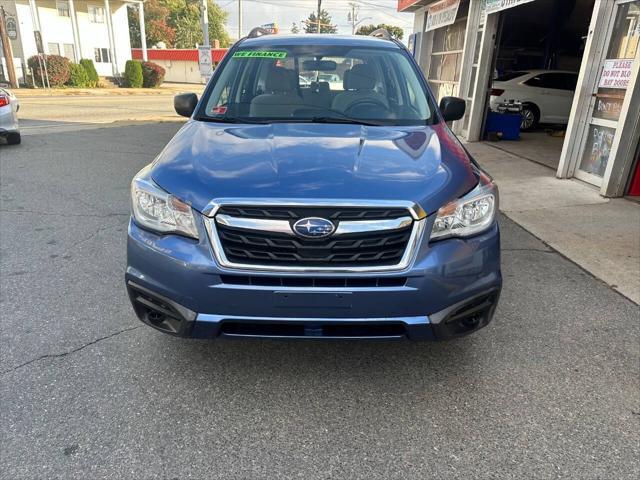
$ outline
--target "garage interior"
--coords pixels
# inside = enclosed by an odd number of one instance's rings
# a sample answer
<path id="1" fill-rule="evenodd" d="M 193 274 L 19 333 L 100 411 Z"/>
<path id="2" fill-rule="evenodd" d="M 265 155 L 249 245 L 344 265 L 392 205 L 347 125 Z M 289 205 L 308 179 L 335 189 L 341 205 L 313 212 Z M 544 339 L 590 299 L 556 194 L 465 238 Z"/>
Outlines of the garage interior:
<path id="1" fill-rule="evenodd" d="M 578 73 L 581 65 L 587 35 L 595 0 L 537 0 L 535 1 L 499 12 L 500 18 L 497 37 L 498 41 L 494 57 L 494 74 L 500 76 L 514 71 L 535 70 L 564 70 Z M 491 144 L 498 148 L 547 166 L 555 170 L 558 166 L 563 144 L 566 124 L 541 124 L 532 131 L 521 132 L 520 140 L 495 142 Z"/>

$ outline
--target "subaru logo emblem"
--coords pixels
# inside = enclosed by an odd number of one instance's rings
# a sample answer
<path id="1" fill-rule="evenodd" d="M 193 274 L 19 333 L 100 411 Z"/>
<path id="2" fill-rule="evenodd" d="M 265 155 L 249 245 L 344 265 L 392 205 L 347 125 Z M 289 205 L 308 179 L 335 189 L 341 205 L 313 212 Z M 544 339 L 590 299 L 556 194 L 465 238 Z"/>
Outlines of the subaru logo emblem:
<path id="1" fill-rule="evenodd" d="M 309 217 L 297 221 L 293 226 L 293 230 L 298 236 L 309 238 L 321 238 L 330 236 L 334 232 L 335 228 L 334 224 L 330 221 L 326 219 L 315 217 Z"/>

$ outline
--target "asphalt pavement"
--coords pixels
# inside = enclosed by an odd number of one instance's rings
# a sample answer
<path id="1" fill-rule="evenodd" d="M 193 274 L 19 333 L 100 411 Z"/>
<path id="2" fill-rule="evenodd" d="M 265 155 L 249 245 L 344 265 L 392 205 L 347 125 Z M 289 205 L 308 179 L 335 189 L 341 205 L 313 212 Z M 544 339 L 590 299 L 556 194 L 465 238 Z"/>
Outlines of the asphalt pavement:
<path id="1" fill-rule="evenodd" d="M 16 94 L 20 102 L 20 110 L 19 114 L 28 132 L 33 125 L 45 125 L 58 127 L 70 123 L 109 123 L 117 121 L 139 120 L 154 121 L 170 120 L 175 121 L 176 115 L 173 109 L 173 92 L 164 92 L 151 96 L 147 95 L 109 96 L 70 96 L 60 95 L 29 97 L 24 97 L 19 90 Z M 195 85 L 194 91 L 200 91 L 201 87 Z"/>
<path id="2" fill-rule="evenodd" d="M 181 124 L 177 122 L 87 126 L 80 122 L 67 129 L 42 125 L 27 134 L 21 146 L 0 146 L 0 479 L 288 478 L 321 479 L 527 478 L 634 479 L 640 475 L 640 308 L 508 220 L 502 217 L 504 290 L 493 324 L 475 335 L 448 343 L 227 341 L 216 342 L 176 339 L 152 330 L 137 321 L 124 292 L 125 245 L 129 208 L 129 182 L 136 171 L 153 159 Z"/>

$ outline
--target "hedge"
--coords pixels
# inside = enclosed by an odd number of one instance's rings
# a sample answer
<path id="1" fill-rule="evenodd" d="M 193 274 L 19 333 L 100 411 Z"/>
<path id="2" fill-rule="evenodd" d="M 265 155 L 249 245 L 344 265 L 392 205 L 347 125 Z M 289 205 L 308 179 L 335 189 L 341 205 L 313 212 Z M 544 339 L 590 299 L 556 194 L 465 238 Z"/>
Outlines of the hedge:
<path id="1" fill-rule="evenodd" d="M 81 59 L 80 64 L 85 70 L 87 74 L 88 82 L 87 87 L 99 87 L 99 77 L 94 64 L 91 59 Z"/>
<path id="2" fill-rule="evenodd" d="M 69 67 L 70 67 L 70 75 L 67 84 L 73 87 L 89 87 L 89 77 L 87 72 L 83 66 L 79 64 L 71 63 Z"/>
<path id="3" fill-rule="evenodd" d="M 57 55 L 36 55 L 29 58 L 27 63 L 33 74 L 36 85 L 43 86 L 45 77 L 44 68 L 40 68 L 43 61 L 46 62 L 46 69 L 48 76 L 50 87 L 59 87 L 64 85 L 69 81 L 70 73 L 70 62 L 67 58 Z M 39 56 L 42 61 L 38 60 Z"/>
<path id="4" fill-rule="evenodd" d="M 143 88 L 157 88 L 163 83 L 165 74 L 166 73 L 165 69 L 156 63 L 147 61 L 143 61 L 141 65 L 142 66 L 143 82 Z"/>
<path id="5" fill-rule="evenodd" d="M 140 61 L 134 60 L 128 60 L 125 65 L 124 80 L 124 86 L 130 88 L 139 88 L 143 86 L 143 79 L 142 66 Z"/>

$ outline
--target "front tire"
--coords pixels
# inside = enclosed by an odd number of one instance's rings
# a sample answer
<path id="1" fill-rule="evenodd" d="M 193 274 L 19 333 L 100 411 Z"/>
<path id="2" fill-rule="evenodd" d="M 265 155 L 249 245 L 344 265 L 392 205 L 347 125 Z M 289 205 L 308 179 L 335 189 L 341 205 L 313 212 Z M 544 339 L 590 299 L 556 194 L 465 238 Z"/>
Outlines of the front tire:
<path id="1" fill-rule="evenodd" d="M 7 137 L 7 143 L 10 145 L 17 145 L 21 143 L 21 137 L 20 133 L 15 132 L 13 133 L 9 133 Z"/>
<path id="2" fill-rule="evenodd" d="M 530 131 L 534 129 L 538 126 L 540 118 L 540 114 L 539 110 L 537 106 L 532 104 L 524 104 L 522 107 L 522 116 L 520 130 L 525 132 Z"/>

